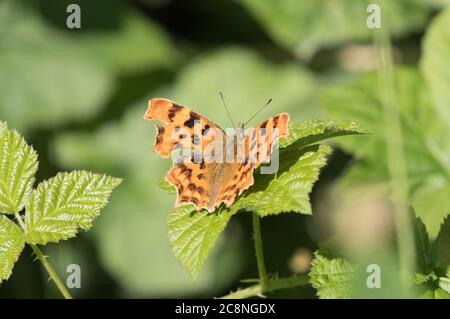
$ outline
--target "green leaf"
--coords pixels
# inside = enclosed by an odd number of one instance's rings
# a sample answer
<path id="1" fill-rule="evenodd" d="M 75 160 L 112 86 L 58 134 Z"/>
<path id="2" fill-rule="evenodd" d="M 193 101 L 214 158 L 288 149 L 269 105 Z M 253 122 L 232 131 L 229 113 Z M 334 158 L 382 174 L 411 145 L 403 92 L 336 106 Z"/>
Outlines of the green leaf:
<path id="1" fill-rule="evenodd" d="M 168 194 L 175 195 L 177 194 L 177 190 L 175 186 L 168 183 L 165 179 L 161 179 L 158 184 L 159 188 L 164 191 L 168 193 Z"/>
<path id="2" fill-rule="evenodd" d="M 355 269 L 349 262 L 341 258 L 327 258 L 316 252 L 314 260 L 312 262 L 312 266 L 310 274 L 310 281 L 312 285 L 317 291 L 317 295 L 321 298 L 326 299 L 351 298 L 352 296 L 351 292 L 353 283 L 355 279 Z"/>
<path id="3" fill-rule="evenodd" d="M 27 199 L 32 190 L 35 179 L 35 174 L 38 167 L 37 154 L 31 146 L 27 145 L 24 139 L 15 131 L 8 130 L 6 123 L 0 122 L 0 213 L 14 214 L 20 212 L 25 205 Z"/>
<path id="4" fill-rule="evenodd" d="M 325 145 L 314 145 L 300 149 L 294 147 L 290 147 L 280 150 L 280 167 L 275 176 L 271 175 L 255 175 L 255 185 L 249 190 L 233 204 L 233 208 L 238 210 L 242 209 L 255 212 L 261 216 L 275 215 L 284 212 L 296 212 L 306 214 L 312 214 L 311 206 L 309 196 L 313 186 L 320 174 L 320 170 L 326 163 L 327 156 L 331 153 L 331 148 Z"/>
<path id="5" fill-rule="evenodd" d="M 435 103 L 443 118 L 450 126 L 450 93 L 448 89 L 450 81 L 450 67 L 448 64 L 448 58 L 450 55 L 450 6 L 439 14 L 433 21 L 431 25 L 428 29 L 423 44 L 423 56 L 420 65 Z"/>
<path id="6" fill-rule="evenodd" d="M 26 215 L 25 219 L 26 233 L 26 241 L 31 244 L 39 244 L 44 245 L 49 242 L 56 242 L 76 236 L 79 228 L 86 230 L 90 228 L 94 219 L 98 216 L 101 209 L 105 206 L 112 191 L 121 183 L 120 179 L 114 178 L 104 175 L 93 174 L 85 171 L 77 171 L 70 173 L 59 173 L 55 177 L 41 183 L 33 192 L 26 206 Z"/>
<path id="7" fill-rule="evenodd" d="M 369 15 L 366 10 L 369 3 L 365 1 L 339 0 L 329 1 L 309 1 L 287 0 L 283 1 L 261 0 L 242 0 L 241 3 L 252 13 L 273 39 L 299 56 L 309 58 L 318 50 L 322 48 L 335 46 L 350 41 L 371 40 L 371 30 L 367 26 L 366 20 Z M 419 29 L 426 24 L 427 16 L 431 13 L 429 1 L 415 0 L 397 0 L 395 1 L 384 1 L 382 10 L 382 26 L 388 25 L 391 33 L 397 37 Z"/>
<path id="8" fill-rule="evenodd" d="M 437 237 L 433 243 L 432 251 L 433 261 L 434 266 L 446 269 L 450 266 L 450 214 L 444 220 L 441 226 L 439 233 Z"/>
<path id="9" fill-rule="evenodd" d="M 431 258 L 431 247 L 429 237 L 426 228 L 424 224 L 420 218 L 416 218 L 414 223 L 415 229 L 415 244 L 416 250 L 415 248 L 417 262 L 419 267 L 419 271 L 423 274 L 428 274 L 431 270 L 432 263 Z"/>
<path id="10" fill-rule="evenodd" d="M 426 85 L 418 72 L 414 69 L 398 68 L 394 74 L 395 78 L 396 98 L 398 104 L 403 138 L 403 146 L 408 177 L 410 196 L 416 214 L 422 218 L 432 238 L 436 236 L 440 221 L 450 210 L 450 197 L 446 197 L 450 184 L 450 161 L 448 155 L 450 151 L 450 140 L 446 138 L 450 133 L 450 127 L 444 122 L 434 107 L 428 93 L 425 89 Z M 359 160 L 339 183 L 340 189 L 351 188 L 361 184 L 376 183 L 387 183 L 389 179 L 389 171 L 385 154 L 387 145 L 387 139 L 393 138 L 385 135 L 383 108 L 379 93 L 380 85 L 377 73 L 373 72 L 363 76 L 351 83 L 337 86 L 326 91 L 322 96 L 322 105 L 329 116 L 338 119 L 347 119 L 356 121 L 373 134 L 362 139 L 352 137 L 336 140 L 337 144 L 350 153 L 354 154 Z M 425 188 L 430 189 L 423 197 L 419 195 Z M 440 198 L 438 206 L 436 196 Z"/>
<path id="11" fill-rule="evenodd" d="M 415 273 L 414 276 L 414 284 L 419 285 L 424 284 L 431 281 L 431 282 L 437 279 L 438 278 L 434 272 L 431 272 L 427 274 Z"/>
<path id="12" fill-rule="evenodd" d="M 447 299 L 449 299 L 450 297 L 450 279 L 448 278 L 442 277 L 440 278 L 439 279 L 439 287 L 447 293 Z"/>
<path id="13" fill-rule="evenodd" d="M 431 238 L 436 238 L 440 230 L 441 223 L 450 212 L 450 183 L 439 176 L 437 179 L 429 179 L 420 187 L 416 191 L 412 199 L 412 204 L 416 212 L 421 218 L 426 225 Z"/>
<path id="14" fill-rule="evenodd" d="M 326 121 L 320 120 L 309 120 L 297 125 L 290 125 L 288 136 L 280 140 L 280 147 L 283 148 L 295 142 L 297 147 L 303 147 L 317 143 L 317 142 L 335 137 L 347 135 L 354 135 L 367 134 L 368 132 L 363 129 L 358 123 L 351 121 L 336 121 L 330 120 Z"/>
<path id="15" fill-rule="evenodd" d="M 186 205 L 178 208 L 171 212 L 168 219 L 168 230 L 169 240 L 174 254 L 178 261 L 187 269 L 191 276 L 195 279 L 199 272 L 216 240 L 227 224 L 233 213 L 227 210 L 219 209 L 216 213 L 209 214 L 203 211 L 199 212 L 195 212 L 192 205 Z"/>
<path id="16" fill-rule="evenodd" d="M 18 259 L 24 247 L 25 243 L 24 234 L 22 230 L 17 225 L 4 215 L 0 215 L 0 284 L 3 280 L 7 280 L 10 276 L 12 272 L 13 267 L 15 263 Z"/>

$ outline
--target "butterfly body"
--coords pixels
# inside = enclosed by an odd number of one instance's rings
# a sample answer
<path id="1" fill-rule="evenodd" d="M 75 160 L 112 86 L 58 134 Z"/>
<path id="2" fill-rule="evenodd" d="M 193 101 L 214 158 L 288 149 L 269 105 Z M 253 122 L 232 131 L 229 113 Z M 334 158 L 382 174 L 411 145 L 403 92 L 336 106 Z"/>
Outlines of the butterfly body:
<path id="1" fill-rule="evenodd" d="M 232 205 L 236 197 L 253 185 L 253 171 L 263 162 L 268 162 L 277 138 L 288 135 L 288 114 L 282 113 L 263 122 L 258 126 L 245 131 L 243 125 L 225 132 L 222 128 L 186 107 L 166 99 L 150 99 L 144 119 L 149 120 L 160 120 L 166 125 L 156 125 L 157 132 L 155 144 L 153 149 L 163 157 L 173 156 L 174 150 L 182 150 L 182 156 L 174 159 L 174 163 L 164 179 L 177 188 L 176 207 L 184 203 L 193 203 L 198 210 L 205 209 L 211 212 L 223 203 L 228 207 Z"/>

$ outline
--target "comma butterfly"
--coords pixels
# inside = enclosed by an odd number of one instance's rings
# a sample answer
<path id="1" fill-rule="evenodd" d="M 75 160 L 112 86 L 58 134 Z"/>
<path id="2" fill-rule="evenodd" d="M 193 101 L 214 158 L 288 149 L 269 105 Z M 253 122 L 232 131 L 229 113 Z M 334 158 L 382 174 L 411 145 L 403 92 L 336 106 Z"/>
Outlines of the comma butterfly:
<path id="1" fill-rule="evenodd" d="M 166 124 L 156 126 L 157 132 L 155 144 L 153 150 L 165 158 L 172 156 L 174 164 L 164 178 L 177 189 L 176 207 L 184 203 L 193 203 L 197 210 L 205 209 L 212 212 L 224 202 L 229 209 L 238 195 L 254 184 L 253 171 L 262 164 L 270 161 L 270 157 L 279 138 L 288 135 L 288 127 L 289 115 L 285 112 L 264 121 L 257 126 L 244 131 L 244 124 L 240 124 L 238 128 L 224 130 L 219 126 L 188 108 L 167 99 L 155 98 L 148 101 L 148 108 L 144 116 L 144 120 L 160 120 Z"/>

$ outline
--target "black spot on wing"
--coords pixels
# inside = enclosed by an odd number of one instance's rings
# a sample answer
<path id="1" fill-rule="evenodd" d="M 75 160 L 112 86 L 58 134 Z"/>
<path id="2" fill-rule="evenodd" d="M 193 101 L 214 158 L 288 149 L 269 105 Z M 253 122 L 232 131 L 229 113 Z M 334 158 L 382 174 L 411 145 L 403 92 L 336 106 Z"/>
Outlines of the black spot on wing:
<path id="1" fill-rule="evenodd" d="M 184 125 L 190 128 L 192 128 L 194 126 L 195 122 L 200 120 L 200 116 L 196 113 L 192 111 L 189 114 L 189 119 L 184 122 Z"/>

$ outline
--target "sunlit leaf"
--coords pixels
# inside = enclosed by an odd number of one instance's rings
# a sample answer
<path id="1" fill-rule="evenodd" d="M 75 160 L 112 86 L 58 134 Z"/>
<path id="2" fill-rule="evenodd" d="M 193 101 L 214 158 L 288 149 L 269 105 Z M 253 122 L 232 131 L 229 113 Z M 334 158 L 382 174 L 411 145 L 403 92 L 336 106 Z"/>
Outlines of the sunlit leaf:
<path id="1" fill-rule="evenodd" d="M 216 240 L 227 224 L 233 213 L 227 210 L 219 210 L 215 213 L 211 214 L 204 212 L 193 212 L 193 208 L 190 204 L 173 210 L 169 215 L 168 222 L 168 229 L 169 239 L 174 255 L 189 272 L 193 278 L 196 278 Z"/>
<path id="2" fill-rule="evenodd" d="M 312 268 L 310 274 L 310 281 L 314 288 L 317 289 L 317 294 L 320 298 L 327 299 L 332 299 L 351 298 L 352 285 L 355 279 L 355 269 L 349 262 L 341 258 L 328 258 L 316 253 L 312 264 Z"/>
<path id="3" fill-rule="evenodd" d="M 20 212 L 25 205 L 27 199 L 32 190 L 35 179 L 35 174 L 38 167 L 37 155 L 33 148 L 26 143 L 19 133 L 8 129 L 6 123 L 0 122 L 0 213 L 14 214 Z"/>
<path id="4" fill-rule="evenodd" d="M 430 239 L 424 224 L 420 218 L 416 218 L 414 225 L 415 229 L 415 244 L 416 260 L 419 266 L 419 270 L 420 270 L 422 274 L 426 274 L 430 272 L 432 267 Z"/>
<path id="5" fill-rule="evenodd" d="M 447 269 L 450 265 L 450 215 L 448 215 L 442 223 L 440 230 L 437 237 L 433 243 L 433 262 L 436 267 L 441 267 Z"/>
<path id="6" fill-rule="evenodd" d="M 23 231 L 17 225 L 4 215 L 0 215 L 0 284 L 3 280 L 7 280 L 10 276 L 14 265 L 23 249 L 25 244 L 25 240 Z"/>
<path id="7" fill-rule="evenodd" d="M 60 173 L 53 178 L 43 182 L 33 192 L 26 206 L 26 216 L 25 220 L 26 232 L 26 239 L 28 243 L 44 245 L 49 242 L 56 242 L 73 237 L 76 235 L 80 228 L 86 230 L 90 228 L 94 219 L 98 216 L 101 209 L 105 206 L 112 191 L 120 184 L 121 180 L 104 175 L 94 174 L 82 171 L 76 171 L 71 173 Z"/>
<path id="8" fill-rule="evenodd" d="M 280 151 L 280 168 L 275 177 L 272 175 L 258 175 L 255 179 L 255 184 L 251 190 L 240 198 L 234 205 L 237 208 L 255 212 L 261 216 L 274 215 L 284 212 L 296 212 L 306 214 L 312 214 L 309 195 L 315 182 L 318 178 L 321 169 L 326 163 L 326 158 L 332 152 L 330 147 L 323 145 L 316 145 L 300 149 L 293 148 Z"/>

